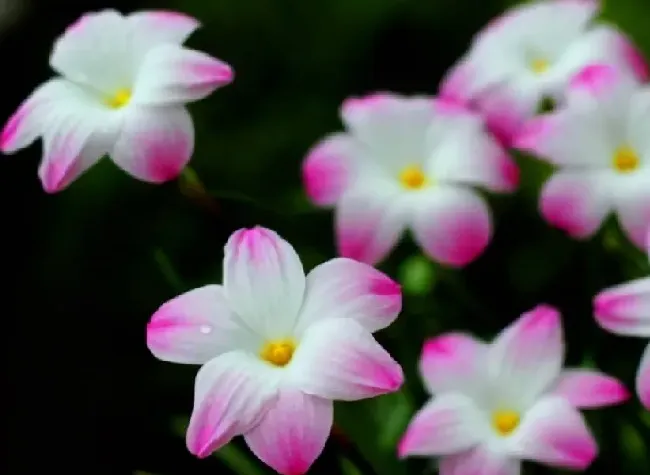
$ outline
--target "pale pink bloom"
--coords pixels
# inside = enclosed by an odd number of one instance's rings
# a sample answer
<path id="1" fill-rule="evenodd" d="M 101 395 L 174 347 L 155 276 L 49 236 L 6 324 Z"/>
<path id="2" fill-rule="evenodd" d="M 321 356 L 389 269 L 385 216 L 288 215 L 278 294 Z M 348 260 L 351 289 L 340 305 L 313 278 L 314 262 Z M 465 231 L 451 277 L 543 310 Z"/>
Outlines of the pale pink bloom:
<path id="1" fill-rule="evenodd" d="M 515 146 L 547 160 L 559 169 L 543 187 L 540 202 L 541 213 L 549 223 L 576 238 L 585 238 L 594 235 L 610 212 L 616 214 L 622 227 L 631 240 L 640 248 L 644 248 L 646 233 L 650 220 L 650 86 L 641 86 L 631 77 L 610 66 L 594 65 L 586 68 L 574 77 L 569 87 L 566 106 L 553 113 L 540 116 L 529 121 L 515 141 Z"/>
<path id="2" fill-rule="evenodd" d="M 38 87 L 9 120 L 0 137 L 0 149 L 8 154 L 26 147 L 39 138 L 43 139 L 43 156 L 38 173 L 45 191 L 52 193 L 62 190 L 105 155 L 109 155 L 118 166 L 136 178 L 153 183 L 161 183 L 177 177 L 191 157 L 194 144 L 194 129 L 191 118 L 184 104 L 204 98 L 217 88 L 233 81 L 233 71 L 227 64 L 198 51 L 185 48 L 181 45 L 199 25 L 196 20 L 183 14 L 163 11 L 143 11 L 124 16 L 113 9 L 84 14 L 56 40 L 50 59 L 50 66 L 59 75 Z"/>
<path id="3" fill-rule="evenodd" d="M 464 266 L 480 255 L 488 244 L 492 232 L 491 217 L 486 203 L 474 187 L 482 187 L 495 192 L 509 192 L 516 188 L 518 180 L 517 166 L 498 143 L 486 132 L 481 116 L 453 103 L 428 97 L 405 97 L 389 93 L 378 93 L 364 97 L 347 99 L 340 110 L 347 132 L 332 134 L 316 145 L 309 153 L 303 165 L 303 179 L 307 194 L 316 205 L 335 206 L 335 227 L 339 255 L 374 264 L 383 259 L 397 243 L 406 230 L 412 231 L 414 238 L 428 255 L 439 262 L 452 266 Z"/>
<path id="4" fill-rule="evenodd" d="M 599 324 L 607 330 L 620 335 L 650 338 L 650 277 L 645 277 L 604 290 L 595 297 L 594 302 L 595 317 Z M 637 391 L 640 399 L 646 408 L 650 409 L 650 342 L 643 355 L 636 379 Z M 648 255 L 650 259 L 650 229 L 648 235 Z"/>
<path id="5" fill-rule="evenodd" d="M 577 408 L 593 408 L 621 403 L 629 397 L 626 388 L 615 379 L 594 370 L 563 369 L 564 345 L 560 315 L 553 307 L 541 305 L 526 313 L 501 332 L 489 345 L 463 333 L 449 333 L 426 341 L 420 363 L 420 371 L 426 387 L 432 397 L 414 417 L 398 447 L 399 456 L 440 456 L 440 475 L 520 475 L 520 460 L 530 460 L 558 467 L 584 470 L 597 455 L 597 445 Z"/>
<path id="6" fill-rule="evenodd" d="M 203 364 L 196 378 L 194 407 L 187 433 L 187 447 L 198 457 L 206 457 L 238 435 L 242 435 L 255 455 L 283 475 L 304 474 L 323 449 L 332 425 L 333 400 L 353 401 L 396 391 L 403 382 L 402 369 L 374 339 L 372 333 L 389 325 L 401 311 L 401 289 L 394 281 L 370 266 L 344 258 L 333 259 L 316 267 L 305 276 L 301 262 L 293 247 L 271 230 L 257 227 L 236 231 L 226 244 L 223 271 L 224 285 L 208 285 L 183 294 L 164 304 L 153 316 L 147 328 L 147 345 L 154 355 L 162 360 L 180 363 Z"/>
<path id="7" fill-rule="evenodd" d="M 600 8 L 599 1 L 583 0 L 550 0 L 529 2 L 514 7 L 494 20 L 475 36 L 469 50 L 448 73 L 441 85 L 441 95 L 470 105 L 485 114 L 489 128 L 508 146 L 523 121 L 535 115 L 543 98 L 550 98 L 558 102 L 563 102 L 565 89 L 571 77 L 588 64 L 602 62 L 619 65 L 644 79 L 648 78 L 648 69 L 643 58 L 632 43 L 622 33 L 612 26 L 592 23 Z"/>

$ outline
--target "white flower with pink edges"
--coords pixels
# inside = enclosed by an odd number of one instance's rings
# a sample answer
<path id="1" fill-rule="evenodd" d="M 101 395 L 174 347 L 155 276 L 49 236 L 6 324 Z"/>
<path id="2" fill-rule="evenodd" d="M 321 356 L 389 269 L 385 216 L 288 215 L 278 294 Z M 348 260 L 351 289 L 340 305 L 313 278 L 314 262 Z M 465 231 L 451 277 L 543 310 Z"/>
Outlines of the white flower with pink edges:
<path id="1" fill-rule="evenodd" d="M 420 364 L 420 371 L 426 387 L 432 397 L 413 418 L 398 447 L 399 456 L 440 456 L 440 475 L 520 475 L 521 460 L 531 460 L 557 467 L 582 470 L 589 466 L 597 455 L 597 445 L 578 409 L 601 407 L 620 403 L 628 399 L 629 395 L 625 387 L 615 379 L 594 370 L 580 369 L 563 369 L 564 347 L 562 327 L 558 310 L 542 304 L 523 315 L 499 334 L 489 345 L 463 333 L 448 333 L 425 342 Z"/>
<path id="2" fill-rule="evenodd" d="M 271 230 L 258 227 L 236 231 L 226 244 L 223 271 L 223 285 L 210 285 L 187 292 L 164 304 L 153 316 L 147 328 L 147 345 L 155 356 L 166 361 L 203 365 L 196 378 L 194 407 L 187 432 L 187 447 L 198 457 L 206 457 L 240 434 L 254 454 L 282 475 L 303 475 L 322 451 L 333 424 L 333 400 L 352 401 L 376 396 L 398 390 L 403 382 L 403 370 L 374 339 L 372 333 L 391 324 L 401 310 L 401 290 L 398 284 L 374 268 L 350 259 L 336 258 L 318 266 L 305 276 L 301 262 L 293 247 Z"/>
<path id="3" fill-rule="evenodd" d="M 542 188 L 540 203 L 541 213 L 549 223 L 576 238 L 588 238 L 598 231 L 606 218 L 613 213 L 632 242 L 641 249 L 645 249 L 646 232 L 650 223 L 650 86 L 640 84 L 631 76 L 611 66 L 605 65 L 593 65 L 587 67 L 574 77 L 568 89 L 566 105 L 555 112 L 537 117 L 528 122 L 515 141 L 515 146 L 546 160 L 559 168 Z"/>
<path id="4" fill-rule="evenodd" d="M 603 328 L 613 333 L 626 336 L 634 336 L 646 338 L 650 338 L 650 277 L 642 278 L 604 290 L 597 295 L 594 300 L 594 307 L 596 320 Z M 638 396 L 646 408 L 650 410 L 650 342 L 645 350 L 637 373 L 636 382 Z M 647 238 L 648 256 L 650 260 L 650 229 Z"/>
<path id="5" fill-rule="evenodd" d="M 105 155 L 109 155 L 118 166 L 137 179 L 159 184 L 177 177 L 191 157 L 194 145 L 194 129 L 191 117 L 183 104 L 201 99 L 233 80 L 233 71 L 227 64 L 204 53 L 185 48 L 181 45 L 199 25 L 198 21 L 183 14 L 164 11 L 141 11 L 124 16 L 113 9 L 84 14 L 56 40 L 50 59 L 50 66 L 59 76 L 49 80 L 37 88 L 8 121 L 0 137 L 0 150 L 8 154 L 26 147 L 39 138 L 43 139 L 43 155 L 38 173 L 45 191 L 51 193 L 61 191 Z"/>
<path id="6" fill-rule="evenodd" d="M 510 145 L 512 138 L 524 121 L 535 115 L 544 97 L 562 103 L 568 80 L 584 67 L 595 62 L 614 64 L 643 79 L 649 78 L 648 69 L 644 59 L 630 40 L 613 26 L 593 22 L 600 9 L 600 2 L 593 0 L 540 0 L 518 5 L 496 18 L 474 37 L 470 49 L 452 68 L 441 83 L 440 95 L 467 104 L 484 114 L 489 128 L 505 145 Z"/>
<path id="7" fill-rule="evenodd" d="M 488 207 L 475 186 L 496 192 L 512 192 L 518 184 L 518 168 L 501 146 L 486 132 L 482 118 L 470 110 L 447 101 L 422 96 L 406 97 L 389 93 L 377 93 L 364 97 L 347 99 L 341 107 L 341 116 L 347 131 L 329 136 L 312 148 L 303 164 L 303 181 L 308 196 L 317 206 L 335 206 L 335 230 L 339 255 L 375 265 L 387 256 L 407 229 L 426 253 L 435 260 L 449 266 L 460 267 L 470 263 L 484 251 L 492 236 L 492 222 Z"/>

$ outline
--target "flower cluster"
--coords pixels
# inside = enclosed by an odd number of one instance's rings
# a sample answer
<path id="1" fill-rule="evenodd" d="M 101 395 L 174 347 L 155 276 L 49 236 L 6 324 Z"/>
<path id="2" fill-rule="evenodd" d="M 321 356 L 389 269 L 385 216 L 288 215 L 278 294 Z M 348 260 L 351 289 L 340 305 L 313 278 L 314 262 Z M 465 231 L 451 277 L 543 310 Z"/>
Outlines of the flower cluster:
<path id="1" fill-rule="evenodd" d="M 346 99 L 339 110 L 346 131 L 328 135 L 308 152 L 301 170 L 306 193 L 315 205 L 334 208 L 337 257 L 306 272 L 294 248 L 274 231 L 259 226 L 235 231 L 225 245 L 222 285 L 211 284 L 189 291 L 161 305 L 147 325 L 147 346 L 159 360 L 202 366 L 196 377 L 194 406 L 187 431 L 187 448 L 202 459 L 242 434 L 254 455 L 283 475 L 303 475 L 322 452 L 333 424 L 333 400 L 354 401 L 400 390 L 404 377 L 402 368 L 372 336 L 395 321 L 402 308 L 401 286 L 373 267 L 387 257 L 407 230 L 428 257 L 445 266 L 464 268 L 488 248 L 495 226 L 483 193 L 512 193 L 518 188 L 521 173 L 511 151 L 524 151 L 551 165 L 555 171 L 542 187 L 538 210 L 547 223 L 580 240 L 594 235 L 612 213 L 633 245 L 650 252 L 650 88 L 644 59 L 624 33 L 595 20 L 600 4 L 591 0 L 540 0 L 510 9 L 474 36 L 469 50 L 443 79 L 437 96 L 404 97 L 387 91 Z M 233 70 L 224 62 L 181 45 L 200 24 L 184 14 L 151 10 L 125 15 L 108 10 L 83 15 L 55 42 L 49 65 L 60 75 L 38 87 L 9 120 L 0 138 L 2 152 L 13 153 L 43 138 L 43 155 L 38 174 L 46 193 L 61 192 L 105 154 L 130 175 L 153 184 L 177 178 L 190 159 L 194 145 L 193 122 L 184 104 L 204 98 L 233 80 Z M 439 456 L 441 475 L 519 475 L 521 459 L 564 468 L 585 469 L 594 459 L 599 449 L 579 410 L 623 403 L 630 395 L 617 379 L 593 369 L 563 369 L 565 342 L 559 310 L 540 304 L 509 325 L 489 344 L 460 331 L 439 335 L 424 342 L 419 371 L 431 398 L 413 418 L 397 448 L 398 456 Z M 650 277 L 604 290 L 594 298 L 594 314 L 599 326 L 617 334 L 650 337 Z M 638 369 L 637 390 L 641 402 L 650 410 L 650 345 Z M 544 101 L 555 104 L 551 112 L 540 112 Z"/>

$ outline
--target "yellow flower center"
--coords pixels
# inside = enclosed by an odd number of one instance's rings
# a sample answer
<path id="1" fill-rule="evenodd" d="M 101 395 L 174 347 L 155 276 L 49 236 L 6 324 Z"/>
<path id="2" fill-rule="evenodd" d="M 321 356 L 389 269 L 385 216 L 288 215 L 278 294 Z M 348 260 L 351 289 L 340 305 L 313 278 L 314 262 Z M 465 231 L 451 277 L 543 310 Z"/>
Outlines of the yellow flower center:
<path id="1" fill-rule="evenodd" d="M 538 58 L 533 60 L 530 62 L 530 69 L 536 74 L 542 74 L 548 70 L 550 66 L 550 63 L 546 60 L 542 58 Z"/>
<path id="2" fill-rule="evenodd" d="M 131 97 L 131 90 L 124 88 L 117 91 L 114 95 L 106 99 L 106 104 L 110 107 L 116 109 L 120 108 L 126 105 L 130 101 Z"/>
<path id="3" fill-rule="evenodd" d="M 259 354 L 261 358 L 275 366 L 282 367 L 288 364 L 291 360 L 296 347 L 295 341 L 288 339 L 284 339 L 282 340 L 276 340 L 265 343 Z"/>
<path id="4" fill-rule="evenodd" d="M 613 160 L 613 167 L 620 173 L 627 173 L 635 171 L 640 166 L 640 160 L 638 155 L 634 149 L 628 146 L 621 146 L 615 152 Z"/>
<path id="5" fill-rule="evenodd" d="M 492 422 L 494 427 L 498 433 L 505 436 L 511 433 L 519 424 L 520 420 L 520 416 L 517 412 L 510 410 L 502 410 L 496 411 L 493 415 Z"/>
<path id="6" fill-rule="evenodd" d="M 428 182 L 427 178 L 420 167 L 416 165 L 408 166 L 402 170 L 399 176 L 400 181 L 403 186 L 408 189 L 413 190 L 419 189 L 425 186 Z"/>

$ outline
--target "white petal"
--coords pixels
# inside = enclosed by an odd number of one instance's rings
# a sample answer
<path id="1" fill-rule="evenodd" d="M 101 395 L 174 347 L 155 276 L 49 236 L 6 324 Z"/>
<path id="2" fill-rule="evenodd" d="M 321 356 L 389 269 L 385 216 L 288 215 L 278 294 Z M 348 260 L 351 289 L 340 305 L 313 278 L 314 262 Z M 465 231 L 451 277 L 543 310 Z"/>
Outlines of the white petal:
<path id="1" fill-rule="evenodd" d="M 499 39 L 506 45 L 508 41 L 519 40 L 520 44 L 528 47 L 537 46 L 543 51 L 557 56 L 565 52 L 565 48 L 575 40 L 578 39 L 598 12 L 599 8 L 598 2 L 589 0 L 555 0 L 530 2 L 518 5 L 509 9 L 501 16 L 491 22 L 477 37 L 486 40 L 490 38 L 495 40 Z"/>
<path id="2" fill-rule="evenodd" d="M 66 78 L 78 84 L 83 84 L 93 89 L 109 94 L 113 94 L 121 88 L 128 88 L 132 83 L 136 67 L 131 61 L 129 46 L 129 31 L 125 18 L 118 12 L 114 10 L 105 10 L 85 14 L 66 30 L 64 34 L 56 40 L 50 60 L 50 64 L 53 69 Z"/>
<path id="3" fill-rule="evenodd" d="M 636 387 L 641 403 L 650 411 L 650 343 L 646 348 L 643 354 L 636 377 Z"/>
<path id="4" fill-rule="evenodd" d="M 549 224 L 565 232 L 572 237 L 579 239 L 590 237 L 595 233 L 612 210 L 613 195 L 613 172 L 578 169 L 557 172 L 544 184 L 540 199 L 540 212 Z"/>
<path id="5" fill-rule="evenodd" d="M 91 96 L 84 90 L 73 84 L 66 82 L 57 82 L 50 85 L 47 97 L 35 98 L 33 103 L 27 100 L 26 113 L 19 110 L 17 118 L 11 120 L 7 128 L 13 131 L 14 139 L 7 139 L 14 148 L 20 140 L 24 144 L 34 137 L 35 132 L 43 136 L 44 152 L 38 173 L 45 191 L 51 193 L 61 191 L 108 152 L 119 130 L 120 119 L 105 109 Z"/>
<path id="6" fill-rule="evenodd" d="M 359 167 L 360 157 L 363 153 L 362 146 L 350 134 L 338 133 L 326 137 L 309 150 L 302 164 L 302 174 L 303 184 L 307 195 L 314 203 L 320 206 L 327 206 L 335 204 L 354 182 Z"/>
<path id="7" fill-rule="evenodd" d="M 337 206 L 335 217 L 335 225 L 337 245 L 339 255 L 372 265 L 376 264 L 385 258 L 398 242 L 410 219 L 411 207 L 410 202 L 396 187 L 388 183 L 379 183 L 368 182 L 349 192 L 344 194 Z"/>
<path id="8" fill-rule="evenodd" d="M 440 475 L 465 475 L 469 474 L 478 475 L 520 475 L 521 471 L 521 464 L 518 459 L 509 457 L 505 454 L 501 453 L 486 446 L 481 446 L 456 454 L 443 457 L 439 464 Z"/>
<path id="9" fill-rule="evenodd" d="M 484 376 L 486 369 L 485 360 L 487 353 L 488 346 L 484 343 L 471 336 L 460 333 L 447 333 L 425 341 L 419 365 L 420 373 L 426 387 L 431 394 L 441 394 L 447 392 L 459 392 L 477 397 L 481 394 L 485 380 Z"/>
<path id="10" fill-rule="evenodd" d="M 596 104 L 589 103 L 563 109 L 554 113 L 537 116 L 526 123 L 518 133 L 514 141 L 514 146 L 519 149 L 536 155 L 554 165 L 595 169 L 609 167 L 615 150 L 619 145 L 612 137 L 608 117 L 601 113 Z"/>
<path id="11" fill-rule="evenodd" d="M 556 67 L 562 75 L 570 77 L 584 67 L 593 64 L 610 64 L 627 73 L 633 74 L 640 80 L 646 80 L 648 72 L 645 61 L 632 42 L 620 31 L 612 25 L 599 24 L 588 30 L 568 48 Z"/>
<path id="12" fill-rule="evenodd" d="M 544 96 L 544 88 L 539 83 L 525 81 L 521 84 L 513 83 L 505 83 L 489 88 L 475 98 L 475 108 L 484 116 L 488 129 L 500 142 L 505 147 L 511 147 L 513 141 L 526 121 L 535 115 L 540 103 Z"/>
<path id="13" fill-rule="evenodd" d="M 617 181 L 612 193 L 615 201 L 614 205 L 621 226 L 631 241 L 641 250 L 646 250 L 647 242 L 647 231 L 650 224 L 650 163 L 642 163 L 643 168 L 627 176 L 616 176 Z M 650 160 L 650 149 L 641 160 Z"/>
<path id="14" fill-rule="evenodd" d="M 625 335 L 631 335 L 643 337 L 650 337 L 650 277 L 638 279 L 603 290 L 594 299 L 594 311 L 597 322 L 604 328 L 614 333 Z"/>
<path id="15" fill-rule="evenodd" d="M 127 23 L 132 35 L 133 46 L 141 52 L 146 52 L 150 49 L 161 44 L 183 44 L 191 34 L 201 25 L 197 20 L 187 15 L 179 12 L 160 10 L 153 10 L 151 11 L 140 11 L 129 14 L 126 18 Z"/>
<path id="16" fill-rule="evenodd" d="M 490 213 L 483 199 L 472 190 L 461 187 L 454 187 L 446 185 L 440 185 L 418 195 L 413 220 L 413 232 L 415 238 L 427 255 L 437 261 L 449 266 L 460 267 L 467 265 L 478 257 L 486 249 L 492 234 L 492 229 Z"/>
<path id="17" fill-rule="evenodd" d="M 162 183 L 176 178 L 190 160 L 194 146 L 194 129 L 191 117 L 185 108 L 177 106 L 155 107 L 140 107 L 133 105 L 126 108 L 123 115 L 123 129 L 110 155 L 116 164 L 125 171 L 139 180 L 152 183 Z"/>
<path id="18" fill-rule="evenodd" d="M 517 187 L 519 177 L 518 168 L 505 151 L 486 130 L 483 120 L 480 116 L 445 100 L 436 100 L 435 104 L 439 117 L 429 130 L 429 136 L 431 151 L 426 167 L 427 172 L 434 180 L 446 183 L 457 183 L 482 186 L 490 190 L 499 192 L 512 191 Z"/>
<path id="19" fill-rule="evenodd" d="M 547 397 L 538 401 L 525 415 L 520 425 L 509 441 L 513 452 L 522 458 L 548 464 L 552 466 L 577 470 L 585 470 L 596 457 L 598 448 L 596 443 L 579 411 L 563 398 L 557 397 Z"/>
<path id="20" fill-rule="evenodd" d="M 75 86 L 71 83 L 63 79 L 58 78 L 49 80 L 41 85 L 20 105 L 18 109 L 9 119 L 3 129 L 0 139 L 0 147 L 3 153 L 8 154 L 29 146 L 49 128 L 51 112 L 70 96 Z"/>
<path id="21" fill-rule="evenodd" d="M 549 306 L 540 305 L 525 313 L 516 321 L 504 329 L 491 344 L 487 356 L 488 374 L 494 381 L 500 395 L 516 410 L 523 410 L 554 382 L 560 373 L 564 356 L 563 335 L 559 311 Z"/>
<path id="22" fill-rule="evenodd" d="M 350 98 L 345 101 L 341 109 L 342 119 L 350 133 L 368 147 L 374 159 L 393 173 L 398 174 L 407 161 L 411 161 L 415 164 L 422 164 L 427 155 L 426 150 L 427 131 L 434 113 L 431 99 L 427 97 L 407 97 L 389 93 L 377 93 L 359 98 Z"/>
<path id="23" fill-rule="evenodd" d="M 201 458 L 207 457 L 213 452 L 230 441 L 233 437 L 250 431 L 260 422 L 266 413 L 275 403 L 279 386 L 278 374 L 260 360 L 244 352 L 230 352 L 219 356 L 210 361 L 201 368 L 196 376 L 194 406 L 187 431 L 186 443 L 191 453 Z"/>
<path id="24" fill-rule="evenodd" d="M 333 421 L 333 402 L 306 394 L 294 389 L 282 388 L 274 405 L 258 425 L 245 435 L 245 439 L 252 452 L 261 460 L 282 475 L 304 475 L 323 450 L 331 429 Z"/>
<path id="25" fill-rule="evenodd" d="M 238 320 L 229 307 L 222 287 L 218 285 L 207 285 L 182 294 L 165 303 L 155 312 L 147 326 L 147 345 L 154 355 L 161 360 L 181 363 L 202 364 L 223 353 L 239 349 L 257 352 L 263 343 L 239 324 Z"/>
<path id="26" fill-rule="evenodd" d="M 298 325 L 298 333 L 316 321 L 327 318 L 353 318 L 371 333 L 391 325 L 402 308 L 402 296 L 400 286 L 386 275 L 370 266 L 347 258 L 337 258 L 317 266 L 307 275 L 305 299 Z"/>
<path id="27" fill-rule="evenodd" d="M 415 414 L 398 446 L 398 453 L 400 457 L 413 456 L 434 456 L 454 454 L 469 449 L 486 440 L 489 435 L 489 428 L 487 418 L 469 397 L 459 393 L 447 393 L 433 398 Z"/>
<path id="28" fill-rule="evenodd" d="M 605 407 L 610 405 L 619 404 L 625 401 L 629 398 L 629 392 L 621 382 L 612 377 L 594 370 L 572 369 L 574 370 L 563 370 L 552 390 L 552 394 L 562 397 L 571 403 L 574 407 L 581 408 L 590 408 Z"/>
<path id="29" fill-rule="evenodd" d="M 630 146 L 641 154 L 644 165 L 649 166 L 650 158 L 650 134 L 647 133 L 647 124 L 650 120 L 650 86 L 645 85 L 633 94 L 632 98 L 626 119 L 627 138 Z"/>
<path id="30" fill-rule="evenodd" d="M 146 55 L 140 68 L 136 80 L 132 99 L 135 104 L 180 104 L 198 100 L 204 98 L 218 88 L 228 84 L 233 80 L 234 74 L 231 67 L 225 63 L 204 53 L 184 48 L 174 44 L 164 44 L 153 49 Z"/>
<path id="31" fill-rule="evenodd" d="M 331 318 L 318 321 L 309 327 L 301 339 L 289 367 L 292 381 L 305 393 L 336 400 L 357 400 L 397 391 L 403 383 L 403 373 L 400 366 L 376 341 L 369 332 L 353 319 L 347 318 Z"/>
<path id="32" fill-rule="evenodd" d="M 639 89 L 639 82 L 632 75 L 613 66 L 605 64 L 591 64 L 579 71 L 571 80 L 566 93 L 567 97 L 567 107 L 575 107 L 606 115 L 613 123 L 624 122 L 627 118 L 627 112 L 633 96 Z"/>
<path id="33" fill-rule="evenodd" d="M 241 229 L 232 234 L 225 247 L 224 266 L 224 286 L 228 300 L 236 313 L 244 319 L 252 330 L 269 339 L 293 337 L 293 331 L 305 293 L 305 275 L 299 256 L 290 244 L 273 231 L 259 226 L 251 229 Z"/>

